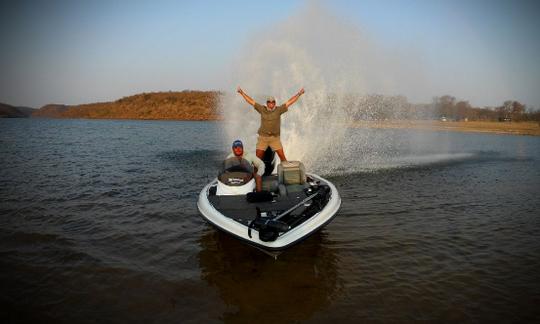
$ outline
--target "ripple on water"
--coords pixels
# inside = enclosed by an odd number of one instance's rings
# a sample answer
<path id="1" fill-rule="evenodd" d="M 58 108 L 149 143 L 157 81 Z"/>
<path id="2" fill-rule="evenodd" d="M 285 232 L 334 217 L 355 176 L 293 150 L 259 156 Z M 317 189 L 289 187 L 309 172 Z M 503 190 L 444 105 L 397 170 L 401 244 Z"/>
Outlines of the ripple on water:
<path id="1" fill-rule="evenodd" d="M 36 322 L 93 322 L 107 319 L 120 322 L 174 322 L 184 320 L 198 322 L 250 322 L 254 320 L 273 322 L 534 322 L 538 320 L 540 251 L 538 218 L 540 177 L 538 141 L 533 138 L 443 134 L 444 148 L 423 146 L 395 152 L 376 152 L 381 146 L 359 153 L 353 161 L 345 160 L 340 172 L 327 176 L 339 189 L 344 204 L 333 222 L 302 243 L 273 258 L 207 226 L 198 214 L 196 200 L 201 188 L 213 178 L 226 151 L 215 142 L 215 123 L 49 120 L 7 121 L 0 121 L 0 139 L 10 138 L 8 146 L 0 145 L 0 254 L 2 302 L 9 311 L 7 317 Z M 25 137 L 16 136 L 19 123 L 31 123 Z M 411 136 L 409 132 L 388 134 L 381 130 L 383 139 Z"/>

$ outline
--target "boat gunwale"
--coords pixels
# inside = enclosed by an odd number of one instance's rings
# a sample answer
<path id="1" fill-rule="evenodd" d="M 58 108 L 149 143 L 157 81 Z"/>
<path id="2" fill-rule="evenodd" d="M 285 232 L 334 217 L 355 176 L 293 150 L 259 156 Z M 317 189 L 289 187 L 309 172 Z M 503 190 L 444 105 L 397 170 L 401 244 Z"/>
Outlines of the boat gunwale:
<path id="1" fill-rule="evenodd" d="M 322 182 L 330 187 L 330 197 L 327 203 L 323 209 L 312 216 L 301 224 L 279 236 L 275 241 L 267 242 L 261 241 L 258 237 L 258 231 L 254 229 L 252 231 L 257 233 L 257 237 L 247 238 L 247 226 L 223 214 L 212 205 L 208 199 L 209 189 L 217 180 L 217 178 L 213 180 L 202 189 L 197 204 L 199 212 L 204 219 L 218 229 L 253 246 L 270 251 L 276 251 L 283 250 L 302 241 L 310 236 L 332 221 L 337 215 L 341 206 L 341 198 L 335 186 L 329 181 L 317 175 L 311 174 L 306 174 Z M 243 227 L 240 229 L 246 232 L 244 236 L 238 234 L 224 226 L 221 226 L 212 220 L 221 218 L 225 224 L 229 223 L 231 228 L 236 228 L 239 233 L 238 226 Z M 321 212 L 332 213 L 326 216 L 323 223 L 316 224 Z M 300 232 L 312 223 L 317 225 L 307 229 L 307 233 L 301 234 Z M 288 242 L 280 246 L 279 240 Z M 209 213 L 212 212 L 217 215 L 206 215 L 205 212 Z M 203 206 L 204 200 L 206 200 L 206 206 Z M 299 236 L 296 238 L 290 239 L 293 236 Z M 331 211 L 326 208 L 332 208 Z"/>

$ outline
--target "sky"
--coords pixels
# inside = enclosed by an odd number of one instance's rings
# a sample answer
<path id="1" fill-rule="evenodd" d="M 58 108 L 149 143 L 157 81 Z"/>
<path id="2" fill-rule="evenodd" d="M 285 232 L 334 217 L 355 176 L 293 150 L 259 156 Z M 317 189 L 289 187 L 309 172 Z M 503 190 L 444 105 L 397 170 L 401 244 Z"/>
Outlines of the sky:
<path id="1" fill-rule="evenodd" d="M 76 104 L 113 100 L 141 92 L 164 91 L 180 91 L 185 89 L 230 91 L 229 77 L 242 49 L 266 30 L 274 29 L 309 6 L 310 1 L 95 1 L 2 1 L 0 5 L 0 102 L 21 106 L 39 107 L 49 103 Z M 505 100 L 517 100 L 530 106 L 540 107 L 540 1 L 461 0 L 451 1 L 428 0 L 348 1 L 319 1 L 317 5 L 362 31 L 388 51 L 404 52 L 412 57 L 430 83 L 430 87 L 412 94 L 401 93 L 414 102 L 428 102 L 435 96 L 449 94 L 478 106 L 498 106 Z"/>

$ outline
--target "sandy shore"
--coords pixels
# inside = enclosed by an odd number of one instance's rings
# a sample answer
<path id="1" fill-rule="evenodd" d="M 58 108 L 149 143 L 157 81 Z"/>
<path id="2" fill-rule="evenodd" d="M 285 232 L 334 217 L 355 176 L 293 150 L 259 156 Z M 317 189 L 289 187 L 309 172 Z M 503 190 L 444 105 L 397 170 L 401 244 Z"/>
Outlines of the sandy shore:
<path id="1" fill-rule="evenodd" d="M 483 121 L 455 122 L 449 121 L 445 122 L 432 120 L 424 121 L 393 120 L 391 121 L 358 121 L 351 123 L 351 127 L 385 128 L 416 129 L 421 130 L 444 131 L 476 132 L 483 133 L 509 134 L 518 135 L 529 135 L 540 136 L 540 124 L 536 122 L 497 122 Z"/>

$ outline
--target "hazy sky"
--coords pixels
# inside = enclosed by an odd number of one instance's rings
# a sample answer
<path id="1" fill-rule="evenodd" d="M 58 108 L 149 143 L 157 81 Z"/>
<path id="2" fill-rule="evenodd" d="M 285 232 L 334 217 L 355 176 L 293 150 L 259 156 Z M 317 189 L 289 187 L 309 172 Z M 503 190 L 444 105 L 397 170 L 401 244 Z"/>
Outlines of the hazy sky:
<path id="1" fill-rule="evenodd" d="M 246 46 L 261 31 L 271 29 L 306 8 L 305 1 L 36 1 L 2 1 L 0 5 L 0 102 L 36 107 L 49 103 L 75 104 L 111 100 L 141 92 L 193 89 L 216 89 L 230 91 L 227 81 L 233 61 L 237 59 L 239 49 Z M 479 106 L 502 104 L 503 100 L 514 99 L 540 108 L 540 1 L 435 1 L 319 1 L 320 6 L 356 26 L 387 49 L 404 50 L 419 59 L 432 86 L 421 95 L 402 93 L 414 101 L 428 101 L 434 96 L 450 94 Z"/>

